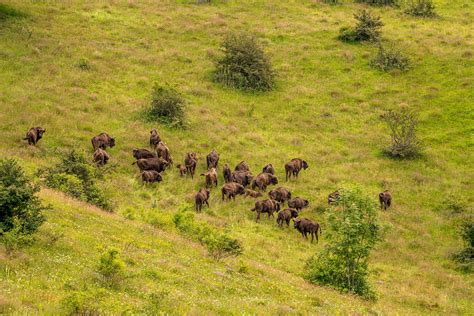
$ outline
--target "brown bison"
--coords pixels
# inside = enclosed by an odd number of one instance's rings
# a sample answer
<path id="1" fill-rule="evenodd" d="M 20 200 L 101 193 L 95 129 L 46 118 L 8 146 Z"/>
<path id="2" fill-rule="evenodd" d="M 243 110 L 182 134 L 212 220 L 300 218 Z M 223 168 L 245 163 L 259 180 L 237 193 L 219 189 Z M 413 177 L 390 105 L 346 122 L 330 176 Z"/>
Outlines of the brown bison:
<path id="1" fill-rule="evenodd" d="M 245 194 L 246 198 L 248 196 L 254 198 L 262 197 L 263 196 L 260 192 L 248 189 L 245 190 Z"/>
<path id="2" fill-rule="evenodd" d="M 256 221 L 258 222 L 260 219 L 260 214 L 263 213 L 267 213 L 268 217 L 273 216 L 273 213 L 278 211 L 280 210 L 280 206 L 278 202 L 270 199 L 265 199 L 267 200 L 256 201 L 254 208 L 250 210 L 252 211 L 256 211 L 257 213 Z"/>
<path id="3" fill-rule="evenodd" d="M 305 199 L 299 198 L 301 197 L 297 197 L 288 201 L 288 207 L 293 208 L 299 211 L 300 211 L 304 208 L 308 207 L 309 205 L 309 201 Z"/>
<path id="4" fill-rule="evenodd" d="M 94 151 L 98 149 L 98 148 L 105 149 L 108 147 L 114 147 L 115 145 L 115 138 L 112 137 L 108 134 L 104 132 L 100 134 L 99 135 L 92 138 L 91 141 Z"/>
<path id="5" fill-rule="evenodd" d="M 29 129 L 27 133 L 25 138 L 23 138 L 23 140 L 27 140 L 29 145 L 36 145 L 37 143 L 42 137 L 46 130 L 40 127 L 34 127 L 30 129 Z"/>
<path id="6" fill-rule="evenodd" d="M 328 205 L 336 203 L 340 200 L 340 194 L 339 190 L 336 190 L 328 195 Z"/>
<path id="7" fill-rule="evenodd" d="M 224 201 L 226 196 L 230 202 L 231 199 L 235 200 L 235 196 L 238 195 L 243 195 L 245 192 L 245 188 L 241 185 L 237 183 L 233 182 L 228 183 L 224 184 L 221 190 L 222 196 L 222 201 Z"/>
<path id="8" fill-rule="evenodd" d="M 303 169 L 307 170 L 308 166 L 308 165 L 306 161 L 299 158 L 295 158 L 286 164 L 285 163 L 286 181 L 288 181 L 292 176 L 297 179 L 299 172 Z"/>
<path id="9" fill-rule="evenodd" d="M 231 182 L 231 170 L 228 164 L 225 164 L 223 168 L 223 176 L 226 183 Z"/>
<path id="10" fill-rule="evenodd" d="M 298 216 L 298 211 L 294 209 L 288 208 L 279 212 L 277 218 L 277 222 L 280 227 L 282 227 L 284 221 L 285 223 L 286 221 L 287 226 L 289 226 L 290 220 L 293 218 L 297 218 Z"/>
<path id="11" fill-rule="evenodd" d="M 170 164 L 168 165 L 173 165 L 173 163 L 169 148 L 163 142 L 159 142 L 156 148 L 156 152 L 158 157 L 163 159 L 167 161 Z"/>
<path id="12" fill-rule="evenodd" d="M 275 172 L 274 168 L 272 164 L 267 164 L 262 170 L 262 172 L 267 173 L 273 174 L 274 176 Z"/>
<path id="13" fill-rule="evenodd" d="M 136 148 L 132 150 L 133 157 L 138 160 L 139 159 L 153 158 L 157 156 L 152 152 L 146 149 L 138 149 Z"/>
<path id="14" fill-rule="evenodd" d="M 253 177 L 253 176 L 250 172 L 246 171 L 234 171 L 231 176 L 231 181 L 238 183 L 244 186 L 245 187 L 251 184 Z"/>
<path id="15" fill-rule="evenodd" d="M 151 148 L 156 151 L 157 149 L 158 144 L 161 142 L 161 139 L 156 129 L 152 129 L 150 132 L 150 138 L 149 143 Z"/>
<path id="16" fill-rule="evenodd" d="M 187 174 L 187 170 L 186 166 L 182 165 L 183 164 L 179 164 L 176 166 L 179 170 L 181 178 L 182 177 L 183 177 Z"/>
<path id="17" fill-rule="evenodd" d="M 95 163 L 99 166 L 103 166 L 107 163 L 110 158 L 110 157 L 106 151 L 100 148 L 99 148 L 94 152 L 93 157 L 93 159 Z"/>
<path id="18" fill-rule="evenodd" d="M 276 176 L 269 173 L 260 173 L 260 174 L 256 176 L 254 180 L 252 182 L 252 189 L 256 189 L 257 188 L 262 191 L 265 191 L 268 185 L 274 185 L 278 184 L 278 180 Z"/>
<path id="19" fill-rule="evenodd" d="M 270 198 L 279 202 L 282 203 L 291 199 L 291 192 L 286 189 L 282 187 L 277 187 L 279 188 L 274 189 L 269 192 L 269 196 Z"/>
<path id="20" fill-rule="evenodd" d="M 217 169 L 219 159 L 219 155 L 218 153 L 214 148 L 207 156 L 206 158 L 207 166 L 208 169 L 215 168 Z"/>
<path id="21" fill-rule="evenodd" d="M 237 171 L 245 171 L 250 172 L 250 170 L 249 166 L 246 161 L 241 161 L 235 168 L 234 170 Z"/>
<path id="22" fill-rule="evenodd" d="M 210 197 L 210 189 L 207 189 L 201 188 L 197 194 L 196 192 L 195 199 L 195 208 L 197 212 L 200 212 L 202 208 L 202 207 L 205 203 L 209 209 L 209 205 L 208 201 Z"/>
<path id="23" fill-rule="evenodd" d="M 147 171 L 142 171 L 141 174 L 142 181 L 145 183 L 149 183 L 158 182 L 162 181 L 162 177 L 160 173 L 154 170 L 145 170 Z"/>
<path id="24" fill-rule="evenodd" d="M 187 170 L 191 175 L 192 179 L 194 177 L 195 171 L 197 164 L 197 154 L 193 152 L 191 152 L 186 154 L 184 162 Z"/>
<path id="25" fill-rule="evenodd" d="M 207 173 L 203 174 L 201 174 L 201 176 L 205 176 L 206 186 L 206 188 L 211 188 L 213 185 L 217 187 L 218 183 L 218 179 L 217 172 L 215 168 L 211 168 Z"/>
<path id="26" fill-rule="evenodd" d="M 384 190 L 386 191 L 380 193 L 379 196 L 379 200 L 381 209 L 388 210 L 386 209 L 390 208 L 392 201 L 392 197 L 391 193 L 387 190 Z"/>
<path id="27" fill-rule="evenodd" d="M 311 242 L 313 242 L 314 238 L 315 236 L 316 238 L 317 244 L 319 240 L 318 237 L 318 230 L 321 236 L 322 232 L 321 227 L 318 223 L 313 221 L 306 218 L 297 218 L 292 220 L 294 220 L 294 228 L 298 230 L 301 233 L 302 237 L 308 238 L 306 234 L 310 233 L 312 237 Z"/>
<path id="28" fill-rule="evenodd" d="M 135 162 L 131 164 L 137 164 L 138 168 L 139 168 L 140 172 L 147 170 L 154 170 L 160 173 L 161 172 L 165 171 L 169 164 L 168 162 L 161 158 L 160 158 L 154 157 L 156 158 L 139 159 Z"/>

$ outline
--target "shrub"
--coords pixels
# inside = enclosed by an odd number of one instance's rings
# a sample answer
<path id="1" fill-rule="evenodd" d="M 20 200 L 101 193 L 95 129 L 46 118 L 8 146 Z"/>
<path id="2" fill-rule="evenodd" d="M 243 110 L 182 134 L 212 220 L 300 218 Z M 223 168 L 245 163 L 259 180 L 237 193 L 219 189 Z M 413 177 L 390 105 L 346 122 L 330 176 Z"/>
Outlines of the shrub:
<path id="1" fill-rule="evenodd" d="M 380 28 L 384 25 L 379 16 L 373 16 L 369 11 L 364 9 L 355 14 L 354 16 L 357 21 L 356 27 L 345 27 L 341 28 L 338 38 L 343 41 L 353 42 L 354 41 L 369 41 L 374 42 L 380 40 Z"/>
<path id="2" fill-rule="evenodd" d="M 2 242 L 6 247 L 8 252 L 27 244 L 32 241 L 32 235 L 45 220 L 42 211 L 45 209 L 36 195 L 40 188 L 30 181 L 16 161 L 12 159 L 4 159 L 0 161 L 0 238 Z"/>
<path id="3" fill-rule="evenodd" d="M 109 285 L 113 285 L 117 283 L 122 277 L 124 272 L 125 267 L 125 263 L 121 259 L 118 250 L 111 248 L 106 251 L 102 254 L 100 258 L 99 263 L 97 270 Z"/>
<path id="4" fill-rule="evenodd" d="M 390 71 L 394 70 L 405 71 L 409 69 L 410 65 L 410 60 L 399 51 L 394 49 L 387 50 L 381 45 L 379 45 L 378 53 L 375 57 L 370 60 L 369 65 L 374 68 L 383 71 Z"/>
<path id="5" fill-rule="evenodd" d="M 436 12 L 435 11 L 435 7 L 432 1 L 433 0 L 411 0 L 408 4 L 407 8 L 405 9 L 405 13 L 409 15 L 420 17 L 433 17 L 437 16 Z"/>
<path id="6" fill-rule="evenodd" d="M 231 34 L 226 37 L 222 44 L 224 55 L 220 58 L 216 60 L 216 69 L 214 75 L 215 80 L 228 86 L 243 90 L 260 91 L 267 91 L 273 89 L 275 73 L 272 69 L 269 59 L 265 54 L 254 36 L 244 33 Z"/>
<path id="7" fill-rule="evenodd" d="M 357 2 L 377 6 L 393 6 L 398 5 L 399 0 L 357 0 Z"/>
<path id="8" fill-rule="evenodd" d="M 317 284 L 326 285 L 339 290 L 354 293 L 369 299 L 375 297 L 367 280 L 369 274 L 368 263 L 370 252 L 380 239 L 380 228 L 377 222 L 377 212 L 376 203 L 361 193 L 360 189 L 340 189 L 340 199 L 334 207 L 338 208 L 328 215 L 328 229 L 326 235 L 328 241 L 324 249 L 310 259 L 307 263 L 305 276 L 309 281 Z"/>
<path id="9" fill-rule="evenodd" d="M 166 87 L 158 85 L 153 86 L 150 106 L 145 110 L 145 114 L 148 120 L 152 121 L 156 121 L 176 127 L 183 127 L 185 124 L 185 101 L 181 95 L 174 89 L 170 87 Z"/>
<path id="10" fill-rule="evenodd" d="M 46 185 L 51 188 L 59 190 L 73 197 L 95 205 L 106 210 L 112 210 L 112 205 L 108 199 L 97 185 L 96 182 L 101 176 L 96 168 L 86 160 L 84 156 L 74 150 L 61 153 L 60 162 L 52 167 L 39 170 L 38 174 L 43 177 Z"/>
<path id="11" fill-rule="evenodd" d="M 92 67 L 87 59 L 83 58 L 82 58 L 77 62 L 76 66 L 80 69 L 84 71 L 88 71 L 92 69 Z"/>
<path id="12" fill-rule="evenodd" d="M 417 118 L 415 113 L 409 110 L 395 111 L 390 110 L 381 117 L 383 118 L 390 130 L 391 144 L 386 150 L 386 152 L 389 156 L 397 158 L 411 158 L 419 155 L 421 150 L 421 146 L 416 136 L 416 132 Z"/>
<path id="13" fill-rule="evenodd" d="M 463 224 L 462 222 L 460 233 L 465 245 L 464 249 L 458 253 L 454 255 L 454 259 L 460 264 L 461 268 L 467 272 L 474 271 L 474 222 L 472 216 L 464 220 Z"/>

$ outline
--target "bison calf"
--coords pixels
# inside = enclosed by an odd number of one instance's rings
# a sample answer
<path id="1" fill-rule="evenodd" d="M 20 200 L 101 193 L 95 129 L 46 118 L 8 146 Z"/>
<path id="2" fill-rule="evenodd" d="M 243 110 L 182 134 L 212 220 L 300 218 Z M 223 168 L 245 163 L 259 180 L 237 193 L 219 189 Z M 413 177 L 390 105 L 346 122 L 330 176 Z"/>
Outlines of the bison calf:
<path id="1" fill-rule="evenodd" d="M 288 208 L 279 212 L 277 218 L 277 222 L 280 227 L 282 227 L 284 221 L 285 223 L 286 221 L 287 226 L 289 226 L 290 220 L 293 218 L 297 218 L 298 216 L 298 211 L 294 209 Z"/>
<path id="2" fill-rule="evenodd" d="M 282 203 L 291 199 L 291 192 L 286 189 L 282 187 L 277 187 L 279 188 L 274 189 L 269 192 L 269 196 L 270 198 L 279 202 Z"/>
<path id="3" fill-rule="evenodd" d="M 218 181 L 217 172 L 215 168 L 211 168 L 207 173 L 203 174 L 201 174 L 201 176 L 205 176 L 206 187 L 209 188 L 213 186 L 213 185 L 217 187 L 218 183 Z"/>
<path id="4" fill-rule="evenodd" d="M 108 134 L 104 132 L 100 134 L 99 135 L 92 138 L 91 141 L 94 151 L 100 148 L 105 150 L 107 147 L 111 147 L 110 148 L 115 146 L 115 138 L 112 137 Z"/>
<path id="5" fill-rule="evenodd" d="M 303 169 L 307 169 L 308 165 L 306 161 L 299 158 L 294 158 L 289 162 L 285 165 L 286 181 L 290 180 L 292 176 L 297 179 L 299 172 Z"/>
<path id="6" fill-rule="evenodd" d="M 152 129 L 150 132 L 150 138 L 149 142 L 151 149 L 152 147 L 155 152 L 157 149 L 158 144 L 161 142 L 161 139 L 156 129 Z"/>
<path id="7" fill-rule="evenodd" d="M 216 168 L 217 169 L 219 159 L 219 155 L 215 149 L 213 149 L 207 156 L 206 158 L 207 166 L 208 169 L 212 168 Z"/>
<path id="8" fill-rule="evenodd" d="M 46 130 L 40 127 L 34 127 L 30 129 L 29 129 L 27 133 L 25 138 L 23 138 L 23 140 L 27 140 L 29 145 L 36 145 L 37 143 L 42 137 Z"/>
<path id="9" fill-rule="evenodd" d="M 231 170 L 228 164 L 225 164 L 223 168 L 223 176 L 226 183 L 231 182 Z"/>
<path id="10" fill-rule="evenodd" d="M 379 196 L 379 200 L 381 209 L 388 210 L 386 209 L 390 208 L 392 202 L 392 198 L 391 194 L 388 190 L 384 190 L 386 191 L 380 193 Z"/>
<path id="11" fill-rule="evenodd" d="M 237 171 L 245 171 L 250 172 L 250 170 L 249 166 L 246 161 L 241 161 L 235 168 L 234 170 Z"/>
<path id="12" fill-rule="evenodd" d="M 193 152 L 189 152 L 191 153 L 187 153 L 185 157 L 185 161 L 184 162 L 187 170 L 191 175 L 192 179 L 194 177 L 195 171 L 197 164 L 197 154 Z"/>
<path id="13" fill-rule="evenodd" d="M 269 173 L 260 173 L 260 174 L 256 176 L 254 180 L 252 182 L 252 189 L 256 189 L 257 188 L 262 191 L 265 191 L 268 185 L 274 185 L 278 184 L 278 180 L 276 176 Z"/>
<path id="14" fill-rule="evenodd" d="M 162 177 L 160 173 L 154 170 L 149 170 L 141 172 L 142 181 L 145 183 L 149 183 L 158 182 L 162 181 Z"/>
<path id="15" fill-rule="evenodd" d="M 179 170 L 181 178 L 182 177 L 183 177 L 187 174 L 187 170 L 186 166 L 182 165 L 183 164 L 179 164 L 176 166 Z"/>
<path id="16" fill-rule="evenodd" d="M 201 188 L 197 194 L 196 192 L 195 199 L 195 207 L 197 212 L 200 212 L 202 208 L 202 207 L 205 203 L 209 209 L 209 205 L 208 201 L 210 197 L 210 189 L 207 189 Z"/>
<path id="17" fill-rule="evenodd" d="M 250 210 L 253 211 L 257 212 L 256 222 L 257 220 L 257 223 L 260 219 L 260 214 L 263 213 L 267 213 L 268 217 L 273 216 L 273 213 L 279 211 L 280 207 L 279 203 L 273 200 L 269 199 L 265 200 L 259 201 L 256 202 L 254 208 Z"/>
<path id="18" fill-rule="evenodd" d="M 99 148 L 94 152 L 93 157 L 93 159 L 95 163 L 99 166 L 103 166 L 107 163 L 110 158 L 110 157 L 106 151 L 100 148 Z"/>
<path id="19" fill-rule="evenodd" d="M 248 196 L 254 198 L 262 197 L 263 196 L 262 193 L 252 190 L 248 189 L 245 190 L 245 194 L 246 198 Z"/>
<path id="20" fill-rule="evenodd" d="M 319 240 L 318 235 L 318 230 L 320 234 L 322 234 L 321 225 L 320 227 L 319 223 L 313 221 L 306 218 L 298 218 L 294 219 L 294 228 L 298 230 L 304 238 L 308 239 L 307 234 L 310 233 L 312 238 L 311 241 L 312 243 L 314 239 L 315 236 L 316 238 L 317 244 Z"/>
<path id="21" fill-rule="evenodd" d="M 273 174 L 274 176 L 275 172 L 274 168 L 272 164 L 267 164 L 262 170 L 262 172 L 267 173 Z"/>
<path id="22" fill-rule="evenodd" d="M 304 208 L 308 207 L 309 205 L 309 201 L 305 199 L 299 198 L 301 197 L 297 197 L 288 201 L 288 207 L 293 208 L 299 211 L 300 211 Z"/>
<path id="23" fill-rule="evenodd" d="M 230 202 L 231 199 L 235 200 L 235 196 L 238 195 L 243 195 L 245 192 L 245 188 L 241 185 L 237 183 L 233 182 L 232 182 L 224 184 L 221 190 L 222 196 L 222 201 L 224 201 L 226 196 Z"/>

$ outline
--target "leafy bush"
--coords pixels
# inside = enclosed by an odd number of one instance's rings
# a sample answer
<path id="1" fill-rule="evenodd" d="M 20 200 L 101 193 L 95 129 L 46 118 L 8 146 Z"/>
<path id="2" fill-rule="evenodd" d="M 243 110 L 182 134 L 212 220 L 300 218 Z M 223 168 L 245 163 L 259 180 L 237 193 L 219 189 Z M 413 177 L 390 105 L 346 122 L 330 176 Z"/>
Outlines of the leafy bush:
<path id="1" fill-rule="evenodd" d="M 232 238 L 225 234 L 216 231 L 208 225 L 204 223 L 196 223 L 194 219 L 194 213 L 188 212 L 180 212 L 174 216 L 173 221 L 178 230 L 185 235 L 198 241 L 202 244 L 205 245 L 208 250 L 210 255 L 217 260 L 227 257 L 240 255 L 243 251 L 240 241 Z"/>
<path id="2" fill-rule="evenodd" d="M 122 277 L 124 273 L 125 267 L 125 263 L 121 260 L 118 249 L 111 248 L 106 251 L 102 254 L 100 258 L 99 263 L 97 270 L 105 280 L 105 281 L 111 285 L 116 284 Z"/>
<path id="3" fill-rule="evenodd" d="M 361 193 L 360 189 L 355 188 L 340 190 L 340 199 L 334 207 L 338 208 L 328 214 L 328 229 L 326 234 L 328 242 L 322 251 L 308 260 L 305 277 L 311 282 L 332 287 L 339 290 L 351 292 L 366 298 L 373 298 L 374 294 L 371 289 L 367 279 L 369 274 L 368 263 L 370 252 L 380 239 L 380 228 L 377 222 L 377 212 L 376 203 Z"/>
<path id="4" fill-rule="evenodd" d="M 340 0 L 324 0 L 325 3 L 333 5 L 340 4 Z"/>
<path id="5" fill-rule="evenodd" d="M 90 203 L 107 210 L 112 210 L 112 205 L 108 199 L 97 185 L 96 182 L 100 177 L 99 171 L 85 159 L 83 155 L 73 150 L 62 153 L 60 162 L 56 165 L 52 167 L 39 170 L 38 174 L 43 177 L 46 185 L 51 188 L 59 190 L 73 197 Z"/>
<path id="6" fill-rule="evenodd" d="M 357 2 L 377 6 L 393 6 L 398 5 L 399 0 L 357 0 Z"/>
<path id="7" fill-rule="evenodd" d="M 36 195 L 40 188 L 30 181 L 16 161 L 12 159 L 4 159 L 0 161 L 0 239 L 7 249 L 8 252 L 29 243 L 33 240 L 31 236 L 45 220 L 42 211 L 45 209 Z"/>
<path id="8" fill-rule="evenodd" d="M 468 204 L 466 200 L 462 195 L 456 194 L 449 194 L 444 200 L 441 206 L 441 209 L 450 211 L 454 214 L 461 214 L 466 212 L 468 208 Z"/>
<path id="9" fill-rule="evenodd" d="M 158 85 L 153 86 L 150 106 L 145 111 L 145 115 L 149 121 L 158 121 L 164 124 L 177 127 L 183 127 L 185 124 L 185 101 L 181 95 L 174 89 L 170 87 L 166 87 Z"/>
<path id="10" fill-rule="evenodd" d="M 435 7 L 432 1 L 433 0 L 411 0 L 408 4 L 407 8 L 405 9 L 405 13 L 409 15 L 420 17 L 433 17 L 437 16 L 436 12 L 435 11 Z"/>
<path id="11" fill-rule="evenodd" d="M 465 245 L 465 248 L 454 256 L 454 258 L 461 266 L 461 268 L 467 272 L 474 271 L 474 222 L 472 217 L 466 219 L 462 224 L 460 233 Z"/>
<path id="12" fill-rule="evenodd" d="M 410 66 L 410 60 L 399 51 L 394 49 L 387 50 L 381 45 L 379 45 L 378 53 L 369 63 L 370 66 L 376 69 L 383 71 L 389 71 L 393 70 L 406 71 Z"/>
<path id="13" fill-rule="evenodd" d="M 411 158 L 419 155 L 421 150 L 421 146 L 416 136 L 416 132 L 417 118 L 415 113 L 409 110 L 395 111 L 390 110 L 381 117 L 383 118 L 390 130 L 391 144 L 386 150 L 386 152 L 389 156 L 397 158 Z"/>
<path id="14" fill-rule="evenodd" d="M 380 40 L 380 28 L 384 25 L 379 16 L 375 16 L 370 13 L 370 11 L 364 9 L 353 15 L 357 21 L 356 27 L 344 27 L 340 29 L 340 33 L 338 37 L 340 40 L 345 41 L 351 42 L 358 41 L 369 41 L 374 42 Z"/>
<path id="15" fill-rule="evenodd" d="M 274 79 L 275 75 L 268 57 L 267 57 L 254 36 L 244 33 L 231 34 L 226 37 L 222 43 L 222 47 L 224 54 L 221 58 L 216 60 L 216 69 L 214 75 L 215 80 L 228 86 L 243 90 L 260 91 L 265 91 L 273 89 L 274 85 Z"/>
<path id="16" fill-rule="evenodd" d="M 77 62 L 76 66 L 80 69 L 84 71 L 88 71 L 92 69 L 92 67 L 90 63 L 87 59 L 83 58 L 82 58 Z"/>

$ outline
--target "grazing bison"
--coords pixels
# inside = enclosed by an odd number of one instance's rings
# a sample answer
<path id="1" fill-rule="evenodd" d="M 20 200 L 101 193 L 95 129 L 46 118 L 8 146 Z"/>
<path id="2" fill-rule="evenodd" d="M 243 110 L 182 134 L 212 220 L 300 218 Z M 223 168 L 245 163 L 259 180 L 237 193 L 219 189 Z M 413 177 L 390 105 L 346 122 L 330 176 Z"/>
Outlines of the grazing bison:
<path id="1" fill-rule="evenodd" d="M 215 168 L 217 169 L 219 159 L 219 155 L 217 151 L 214 149 L 207 155 L 206 159 L 207 163 L 207 167 L 208 169 Z"/>
<path id="2" fill-rule="evenodd" d="M 156 129 L 152 129 L 150 132 L 150 138 L 149 142 L 151 149 L 152 147 L 155 152 L 157 149 L 158 144 L 161 142 L 161 139 Z"/>
<path id="3" fill-rule="evenodd" d="M 250 172 L 250 170 L 249 166 L 246 161 L 241 161 L 235 168 L 234 170 L 237 171 L 245 171 Z"/>
<path id="4" fill-rule="evenodd" d="M 29 129 L 27 133 L 25 138 L 23 138 L 23 140 L 27 140 L 29 145 L 36 145 L 37 143 L 42 137 L 46 130 L 40 127 L 34 127 L 30 129 Z"/>
<path id="5" fill-rule="evenodd" d="M 169 164 L 168 162 L 161 158 L 160 158 L 154 157 L 156 158 L 139 159 L 135 162 L 131 164 L 137 164 L 138 168 L 139 168 L 140 172 L 147 170 L 154 170 L 160 173 L 161 172 L 165 171 Z"/>
<path id="6" fill-rule="evenodd" d="M 208 201 L 210 197 L 210 189 L 207 189 L 201 188 L 197 194 L 196 192 L 195 199 L 195 208 L 197 212 L 200 212 L 202 208 L 202 207 L 205 203 L 209 209 L 209 205 Z"/>
<path id="7" fill-rule="evenodd" d="M 294 228 L 298 230 L 301 233 L 302 237 L 308 238 L 306 234 L 310 233 L 312 237 L 311 242 L 313 242 L 315 236 L 316 238 L 317 244 L 319 240 L 318 237 L 318 230 L 321 235 L 322 233 L 321 226 L 317 222 L 310 220 L 306 218 L 298 218 L 294 219 Z"/>
<path id="8" fill-rule="evenodd" d="M 207 173 L 203 174 L 201 174 L 201 176 L 205 176 L 206 186 L 206 188 L 211 188 L 214 184 L 217 188 L 218 182 L 217 172 L 215 168 L 211 168 Z"/>
<path id="9" fill-rule="evenodd" d="M 184 177 L 186 175 L 187 171 L 187 169 L 185 165 L 179 164 L 176 166 L 179 170 L 181 178 L 182 177 Z"/>
<path id="10" fill-rule="evenodd" d="M 286 181 L 288 181 L 292 176 L 297 179 L 299 172 L 303 169 L 307 169 L 308 165 L 306 161 L 299 158 L 295 158 L 286 164 L 285 163 Z"/>
<path id="11" fill-rule="evenodd" d="M 262 193 L 252 190 L 248 189 L 245 190 L 245 195 L 246 197 L 249 196 L 253 198 L 263 197 Z"/>
<path id="12" fill-rule="evenodd" d="M 133 153 L 133 157 L 138 160 L 139 159 L 153 158 L 157 156 L 152 152 L 146 149 L 138 149 L 134 148 L 132 152 Z"/>
<path id="13" fill-rule="evenodd" d="M 157 157 L 162 158 L 168 162 L 170 164 L 168 165 L 173 165 L 173 163 L 169 149 L 163 142 L 159 142 L 159 143 L 156 148 Z"/>
<path id="14" fill-rule="evenodd" d="M 297 210 L 300 211 L 304 208 L 308 207 L 309 205 L 309 201 L 305 199 L 299 198 L 301 197 L 297 197 L 288 201 L 288 206 Z"/>
<path id="15" fill-rule="evenodd" d="M 260 173 L 252 182 L 252 189 L 256 189 L 257 188 L 262 191 L 265 191 L 268 185 L 274 185 L 278 184 L 278 180 L 276 176 L 269 173 Z"/>
<path id="16" fill-rule="evenodd" d="M 149 183 L 158 182 L 162 181 L 162 177 L 160 173 L 154 170 L 145 170 L 147 171 L 142 171 L 141 174 L 142 181 L 145 183 Z"/>
<path id="17" fill-rule="evenodd" d="M 99 148 L 105 149 L 108 147 L 114 147 L 115 145 L 115 138 L 113 138 L 108 134 L 104 132 L 100 134 L 99 135 L 92 138 L 91 141 L 94 151 L 98 149 Z"/>
<path id="18" fill-rule="evenodd" d="M 99 166 L 103 166 L 107 163 L 110 158 L 110 157 L 106 151 L 100 148 L 99 148 L 94 152 L 93 157 L 93 159 L 95 163 Z"/>
<path id="19" fill-rule="evenodd" d="M 231 176 L 231 181 L 238 183 L 244 186 L 245 187 L 251 184 L 253 177 L 253 176 L 250 172 L 246 171 L 234 171 Z"/>
<path id="20" fill-rule="evenodd" d="M 282 203 L 291 199 L 291 192 L 286 189 L 282 187 L 277 187 L 279 188 L 274 189 L 269 192 L 269 196 L 270 198 L 279 202 Z"/>
<path id="21" fill-rule="evenodd" d="M 193 152 L 189 152 L 191 153 L 187 153 L 185 157 L 185 161 L 184 162 L 187 170 L 191 175 L 192 179 L 194 177 L 195 171 L 197 164 L 197 154 Z"/>
<path id="22" fill-rule="evenodd" d="M 237 183 L 233 182 L 228 183 L 224 184 L 221 190 L 222 196 L 222 201 L 224 201 L 226 196 L 230 202 L 231 199 L 235 200 L 235 196 L 238 195 L 243 195 L 245 192 L 245 188 L 241 185 Z"/>
<path id="23" fill-rule="evenodd" d="M 392 197 L 391 193 L 387 190 L 384 190 L 386 191 L 380 193 L 379 196 L 379 200 L 381 209 L 387 210 L 391 205 L 392 201 Z"/>
<path id="24" fill-rule="evenodd" d="M 290 220 L 293 218 L 297 218 L 298 216 L 298 211 L 294 209 L 288 208 L 279 212 L 277 218 L 277 222 L 280 227 L 282 227 L 284 221 L 285 223 L 286 221 L 287 226 L 289 226 Z"/>
<path id="25" fill-rule="evenodd" d="M 228 164 L 225 164 L 223 168 L 223 176 L 226 183 L 231 182 L 231 175 L 232 177 L 231 173 L 231 170 Z"/>
<path id="26" fill-rule="evenodd" d="M 257 213 L 256 221 L 258 222 L 260 219 L 260 214 L 263 213 L 267 213 L 268 217 L 273 216 L 273 213 L 278 211 L 280 210 L 280 206 L 278 202 L 270 199 L 265 199 L 267 200 L 256 201 L 254 208 L 250 210 L 252 211 L 256 211 Z"/>
<path id="27" fill-rule="evenodd" d="M 275 172 L 274 168 L 272 164 L 267 164 L 262 170 L 262 172 L 267 173 L 269 173 L 273 175 L 275 174 Z"/>
<path id="28" fill-rule="evenodd" d="M 339 190 L 336 190 L 328 195 L 328 205 L 334 204 L 340 200 L 340 194 Z"/>

